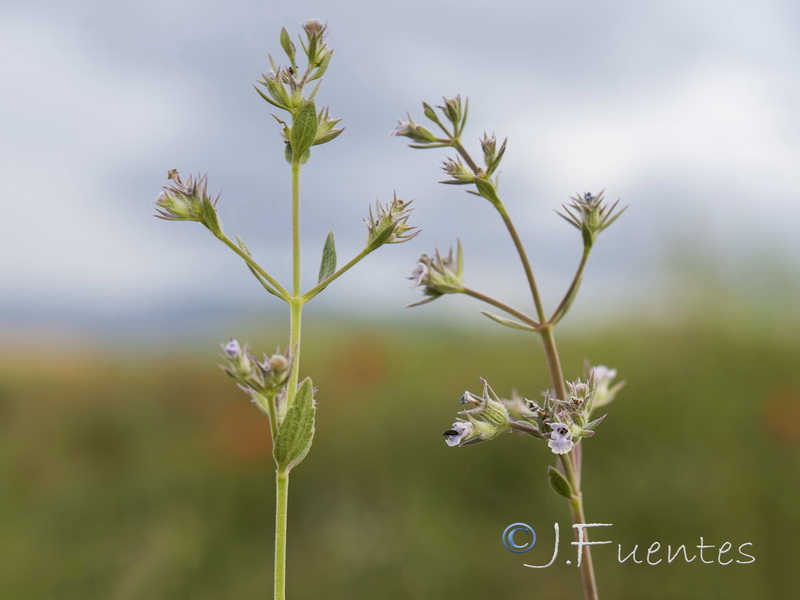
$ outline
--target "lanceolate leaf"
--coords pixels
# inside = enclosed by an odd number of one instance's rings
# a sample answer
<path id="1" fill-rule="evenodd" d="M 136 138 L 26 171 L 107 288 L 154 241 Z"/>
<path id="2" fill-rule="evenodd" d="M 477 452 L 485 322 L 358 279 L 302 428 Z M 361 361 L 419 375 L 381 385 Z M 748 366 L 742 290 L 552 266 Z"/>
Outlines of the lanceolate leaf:
<path id="1" fill-rule="evenodd" d="M 318 283 L 320 283 L 332 275 L 336 271 L 337 257 L 333 232 L 331 231 L 326 238 L 323 249 L 319 274 Z"/>
<path id="2" fill-rule="evenodd" d="M 562 473 L 552 466 L 548 466 L 548 479 L 551 486 L 559 495 L 567 498 L 571 498 L 573 494 L 572 486 Z"/>
<path id="3" fill-rule="evenodd" d="M 498 323 L 514 329 L 526 330 L 531 331 L 537 331 L 529 325 L 503 317 L 499 316 L 487 311 L 481 311 L 481 313 L 492 320 Z"/>
<path id="4" fill-rule="evenodd" d="M 306 378 L 301 382 L 280 426 L 273 446 L 273 455 L 279 470 L 287 472 L 302 461 L 308 452 L 313 441 L 316 409 L 313 396 L 313 385 L 310 378 Z"/>
<path id="5" fill-rule="evenodd" d="M 291 137 L 290 141 L 294 157 L 302 156 L 306 151 L 310 149 L 314 142 L 316 137 L 318 124 L 316 108 L 313 102 L 306 102 L 299 110 L 293 120 L 291 131 Z"/>

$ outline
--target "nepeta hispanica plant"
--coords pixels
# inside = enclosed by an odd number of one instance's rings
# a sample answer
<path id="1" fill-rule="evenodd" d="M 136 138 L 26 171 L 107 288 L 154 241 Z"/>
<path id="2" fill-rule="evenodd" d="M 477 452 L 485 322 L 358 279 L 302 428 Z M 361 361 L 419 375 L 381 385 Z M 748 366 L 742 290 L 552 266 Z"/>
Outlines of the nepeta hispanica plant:
<path id="1" fill-rule="evenodd" d="M 283 286 L 256 261 L 245 244 L 238 236 L 234 243 L 224 232 L 216 209 L 219 197 L 209 197 L 206 176 L 189 177 L 184 181 L 175 170 L 169 172 L 170 185 L 165 186 L 156 202 L 159 217 L 166 220 L 200 222 L 219 240 L 242 258 L 253 275 L 265 290 L 286 303 L 290 314 L 289 341 L 285 350 L 259 359 L 249 352 L 248 346 L 233 339 L 223 345 L 224 370 L 268 417 L 276 466 L 276 523 L 274 597 L 279 600 L 285 599 L 285 572 L 289 472 L 302 461 L 311 447 L 315 426 L 315 390 L 309 377 L 299 381 L 301 346 L 301 320 L 303 307 L 331 283 L 373 251 L 386 244 L 401 243 L 414 237 L 418 231 L 408 225 L 409 205 L 395 196 L 389 204 L 370 207 L 366 221 L 367 237 L 363 250 L 338 270 L 333 233 L 329 233 L 324 243 L 317 283 L 305 292 L 301 291 L 300 237 L 299 216 L 301 166 L 308 161 L 312 147 L 329 142 L 340 134 L 339 119 L 332 119 L 327 108 L 317 110 L 314 99 L 333 52 L 326 43 L 327 26 L 315 19 L 305 22 L 300 42 L 307 61 L 303 68 L 297 63 L 297 49 L 285 28 L 280 33 L 280 43 L 289 61 L 288 65 L 277 66 L 270 55 L 271 70 L 258 83 L 255 89 L 266 102 L 285 113 L 284 118 L 274 115 L 281 128 L 286 160 L 291 166 L 292 283 L 289 290 Z M 309 92 L 306 86 L 315 81 L 317 85 Z"/>
<path id="2" fill-rule="evenodd" d="M 499 397 L 484 379 L 481 395 L 466 391 L 460 398 L 462 404 L 470 405 L 444 434 L 448 446 L 466 446 L 495 438 L 504 433 L 517 431 L 547 443 L 548 449 L 558 457 L 560 468 L 548 467 L 548 479 L 554 490 L 568 500 L 574 524 L 585 524 L 583 496 L 580 484 L 582 440 L 595 434 L 595 427 L 606 417 L 594 415 L 597 409 L 611 402 L 623 383 L 611 385 L 617 371 L 600 366 L 585 365 L 583 379 L 565 381 L 554 336 L 554 327 L 564 317 L 576 296 L 589 255 L 599 233 L 611 225 L 624 210 L 616 211 L 617 203 L 608 206 L 602 193 L 587 193 L 573 197 L 560 215 L 582 233 L 583 252 L 579 265 L 570 285 L 556 309 L 548 316 L 543 305 L 528 256 L 498 192 L 498 180 L 494 175 L 506 151 L 506 140 L 498 146 L 495 136 L 484 135 L 480 142 L 484 166 L 479 165 L 462 145 L 461 136 L 467 121 L 468 103 L 457 97 L 444 99 L 438 113 L 428 103 L 423 103 L 423 113 L 443 134 L 437 134 L 413 121 L 409 114 L 407 120 L 400 119 L 393 135 L 411 138 L 411 148 L 452 148 L 457 155 L 445 159 L 442 168 L 448 178 L 440 183 L 469 186 L 467 192 L 488 201 L 497 211 L 510 235 L 522 264 L 535 311 L 533 316 L 465 285 L 463 278 L 463 252 L 458 243 L 454 259 L 452 249 L 445 257 L 436 251 L 432 257 L 423 254 L 410 277 L 414 286 L 423 288 L 424 298 L 411 306 L 430 302 L 446 294 L 463 294 L 477 299 L 505 313 L 501 315 L 484 311 L 485 316 L 504 326 L 536 333 L 541 337 L 551 377 L 552 388 L 545 390 L 539 402 L 513 394 L 508 399 Z M 585 599 L 598 598 L 589 546 L 585 546 L 581 569 Z"/>

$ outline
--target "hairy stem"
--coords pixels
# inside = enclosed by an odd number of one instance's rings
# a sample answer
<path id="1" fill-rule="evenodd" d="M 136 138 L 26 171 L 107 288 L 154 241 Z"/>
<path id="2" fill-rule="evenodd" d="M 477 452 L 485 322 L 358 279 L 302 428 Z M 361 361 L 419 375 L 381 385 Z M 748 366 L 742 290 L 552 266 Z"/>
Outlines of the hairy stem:
<path id="1" fill-rule="evenodd" d="M 305 301 L 300 292 L 301 281 L 300 246 L 300 220 L 299 216 L 300 194 L 300 166 L 299 159 L 292 162 L 292 215 L 291 219 L 292 235 L 292 296 L 289 301 L 290 309 L 290 338 L 289 347 L 293 357 L 287 389 L 287 398 L 286 407 L 290 406 L 296 393 L 299 376 L 301 341 L 301 329 L 302 309 Z"/>
<path id="2" fill-rule="evenodd" d="M 292 208 L 291 216 L 292 236 L 292 256 L 293 274 L 292 293 L 294 297 L 300 296 L 300 251 L 299 218 L 300 184 L 300 164 L 299 159 L 292 161 L 292 196 L 291 200 Z"/>
<path id="3" fill-rule="evenodd" d="M 286 594 L 285 569 L 286 559 L 287 523 L 289 472 L 276 471 L 276 517 L 275 540 L 274 585 L 274 600 L 285 600 Z"/>
<path id="4" fill-rule="evenodd" d="M 293 280 L 292 287 L 293 293 L 289 300 L 290 314 L 290 351 L 293 355 L 287 390 L 286 406 L 290 407 L 296 394 L 299 376 L 302 309 L 305 301 L 300 295 L 300 247 L 299 214 L 300 192 L 300 162 L 295 160 L 292 164 L 292 264 Z M 276 475 L 276 514 L 274 600 L 285 600 L 285 589 L 288 494 L 288 472 L 277 470 Z"/>

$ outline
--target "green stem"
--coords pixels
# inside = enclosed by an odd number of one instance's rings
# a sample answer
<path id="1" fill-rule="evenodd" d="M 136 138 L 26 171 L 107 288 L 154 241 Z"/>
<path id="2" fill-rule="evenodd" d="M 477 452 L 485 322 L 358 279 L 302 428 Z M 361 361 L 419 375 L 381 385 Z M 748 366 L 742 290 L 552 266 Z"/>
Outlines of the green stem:
<path id="1" fill-rule="evenodd" d="M 470 168 L 477 177 L 482 173 L 482 170 L 472 158 L 462 145 L 459 139 L 455 138 L 456 139 L 452 139 L 452 145 L 457 151 L 464 159 L 467 163 Z"/>
<path id="2" fill-rule="evenodd" d="M 300 248 L 299 225 L 300 176 L 300 165 L 299 160 L 292 161 L 292 211 L 291 215 L 292 225 L 292 251 L 293 281 L 292 290 L 293 296 L 300 297 Z"/>
<path id="3" fill-rule="evenodd" d="M 555 394 L 558 399 L 562 400 L 566 400 L 566 386 L 553 332 L 553 325 L 549 323 L 544 323 L 538 330 L 541 336 Z"/>
<path id="4" fill-rule="evenodd" d="M 531 265 L 524 247 L 514 225 L 509 216 L 502 202 L 494 203 L 493 204 L 501 216 L 511 237 L 520 259 L 522 263 L 540 323 L 544 323 L 546 318 L 543 306 L 538 290 Z M 453 138 L 451 142 L 453 147 L 462 157 L 476 176 L 481 176 L 482 170 L 463 147 L 458 138 Z"/>
<path id="5" fill-rule="evenodd" d="M 300 164 L 298 159 L 292 162 L 292 215 L 291 219 L 292 235 L 292 296 L 289 301 L 290 309 L 290 338 L 289 347 L 293 357 L 287 389 L 287 396 L 286 407 L 290 406 L 295 395 L 299 378 L 301 326 L 302 310 L 305 301 L 300 293 L 301 277 L 300 250 L 300 219 L 299 215 L 300 195 Z"/>
<path id="6" fill-rule="evenodd" d="M 357 255 L 346 264 L 326 279 L 319 283 L 314 287 L 306 292 L 302 297 L 305 303 L 313 298 L 332 282 L 343 274 L 364 258 L 374 250 L 374 248 L 366 247 Z"/>
<path id="7" fill-rule="evenodd" d="M 300 163 L 296 161 L 292 163 L 292 251 L 293 293 L 288 301 L 290 309 L 290 351 L 293 355 L 287 390 L 286 407 L 290 407 L 296 393 L 299 376 L 302 309 L 305 301 L 300 295 L 300 239 L 299 235 Z M 285 587 L 288 495 L 288 472 L 277 470 L 276 475 L 276 514 L 274 600 L 285 600 Z M 279 429 L 279 424 L 275 429 Z"/>
<path id="8" fill-rule="evenodd" d="M 582 546 L 583 554 L 581 564 L 581 573 L 585 600 L 599 600 L 591 553 L 590 546 Z M 578 490 L 570 501 L 570 506 L 573 524 L 586 524 L 586 519 L 584 514 L 582 494 Z M 584 541 L 588 542 L 589 538 L 585 528 L 583 531 Z M 576 541 L 580 541 L 578 537 L 580 531 L 576 530 Z M 565 462 L 572 462 L 569 458 Z M 571 456 L 571 453 L 566 456 Z"/>
<path id="9" fill-rule="evenodd" d="M 302 310 L 304 302 L 302 298 L 292 298 L 289 303 L 290 307 L 290 340 L 289 345 L 290 351 L 293 355 L 287 389 L 286 407 L 290 406 L 295 395 L 299 379 L 300 349 Z"/>
<path id="10" fill-rule="evenodd" d="M 275 542 L 274 585 L 274 600 L 285 600 L 286 584 L 285 580 L 287 528 L 288 496 L 289 472 L 276 471 L 276 519 Z"/>
<path id="11" fill-rule="evenodd" d="M 556 397 L 563 400 L 567 398 L 565 383 L 553 332 L 553 323 L 547 323 L 538 330 L 541 335 Z M 573 496 L 570 500 L 570 507 L 573 524 L 586 524 L 583 506 L 583 500 L 580 485 L 580 474 L 574 460 L 577 448 L 571 452 L 560 456 L 561 463 L 566 477 L 573 490 Z M 598 595 L 590 547 L 585 545 L 582 549 L 583 557 L 581 564 L 581 575 L 583 584 L 585 600 L 598 600 Z M 585 538 L 588 542 L 588 533 L 584 530 Z"/>
<path id="12" fill-rule="evenodd" d="M 544 324 L 546 317 L 543 306 L 535 280 L 531 265 L 526 252 L 517 232 L 502 202 L 495 205 L 501 216 L 512 239 L 523 266 L 528 283 L 540 322 Z"/>
<path id="13" fill-rule="evenodd" d="M 475 298 L 502 310 L 534 328 L 538 328 L 540 324 L 524 313 L 494 298 L 467 287 L 463 287 L 461 293 Z"/>
<path id="14" fill-rule="evenodd" d="M 554 324 L 562 317 L 569 307 L 576 294 L 581 281 L 583 272 L 587 262 L 590 252 L 590 247 L 584 246 L 583 254 L 579 265 L 575 275 L 564 297 L 548 321 Z"/>

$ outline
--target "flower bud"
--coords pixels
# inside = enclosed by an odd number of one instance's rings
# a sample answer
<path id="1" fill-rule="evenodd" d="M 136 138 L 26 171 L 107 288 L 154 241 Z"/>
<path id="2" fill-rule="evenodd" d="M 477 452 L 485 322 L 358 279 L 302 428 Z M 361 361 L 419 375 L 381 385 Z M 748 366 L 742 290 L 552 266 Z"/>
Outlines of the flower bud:
<path id="1" fill-rule="evenodd" d="M 464 185 L 474 183 L 476 180 L 476 174 L 462 162 L 460 158 L 455 160 L 448 158 L 442 163 L 442 170 L 453 179 L 440 182 L 441 183 L 460 185 Z"/>
<path id="2" fill-rule="evenodd" d="M 460 420 L 453 424 L 453 428 L 445 432 L 446 442 L 451 446 L 462 446 L 492 439 L 503 433 L 509 431 L 510 416 L 504 404 L 489 386 L 487 382 L 483 379 L 484 387 L 481 397 L 466 391 L 459 402 L 472 404 L 473 408 L 465 410 L 458 413 L 466 416 L 467 421 Z"/>
<path id="3" fill-rule="evenodd" d="M 309 37 L 316 37 L 320 35 L 324 32 L 326 28 L 324 24 L 318 19 L 310 19 L 303 25 L 303 29 Z"/>
<path id="4" fill-rule="evenodd" d="M 247 345 L 242 346 L 237 340 L 231 338 L 227 343 L 222 345 L 223 353 L 228 362 L 227 366 L 223 366 L 223 370 L 230 376 L 235 379 L 244 383 L 248 381 L 254 374 L 255 368 L 255 364 L 249 355 Z"/>
<path id="5" fill-rule="evenodd" d="M 455 260 L 451 248 L 447 256 L 443 258 L 437 249 L 433 257 L 423 254 L 418 261 L 409 279 L 413 280 L 412 287 L 424 287 L 424 294 L 426 298 L 408 306 L 410 307 L 417 306 L 434 300 L 444 294 L 459 293 L 464 289 L 462 284 L 463 274 L 463 253 L 459 242 L 457 246 L 457 252 Z"/>
<path id="6" fill-rule="evenodd" d="M 460 96 L 459 94 L 455 97 L 451 98 L 443 98 L 444 105 L 440 106 L 439 107 L 448 120 L 456 127 L 456 130 L 460 129 L 462 119 L 464 116 L 464 110 Z"/>
<path id="7" fill-rule="evenodd" d="M 422 144 L 437 143 L 437 137 L 429 130 L 414 122 L 409 115 L 408 120 L 398 119 L 398 123 L 394 130 L 389 133 L 390 136 L 401 136 L 410 138 L 413 141 Z"/>
<path id="8" fill-rule="evenodd" d="M 588 249 L 592 247 L 598 234 L 610 226 L 628 207 L 625 207 L 615 213 L 619 200 L 609 207 L 604 201 L 604 196 L 602 190 L 597 196 L 588 192 L 571 198 L 572 202 L 568 205 L 562 205 L 567 214 L 556 213 L 582 232 L 584 246 Z"/>
<path id="9" fill-rule="evenodd" d="M 206 176 L 189 177 L 186 181 L 182 181 L 177 170 L 173 169 L 168 172 L 168 178 L 173 182 L 170 186 L 165 186 L 158 196 L 155 203 L 157 207 L 157 218 L 173 221 L 196 221 L 201 223 L 214 233 L 221 233 L 216 207 L 219 195 L 215 198 L 210 198 L 207 192 L 207 183 Z"/>
<path id="10" fill-rule="evenodd" d="M 407 222 L 411 211 L 410 206 L 411 202 L 405 202 L 395 195 L 392 202 L 384 206 L 377 202 L 375 214 L 369 207 L 369 218 L 365 222 L 368 230 L 367 245 L 370 249 L 375 249 L 384 244 L 402 243 L 415 237 L 419 232 L 418 228 L 409 226 Z"/>

